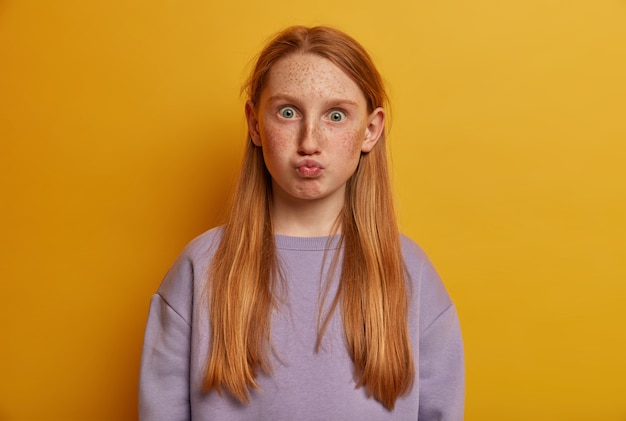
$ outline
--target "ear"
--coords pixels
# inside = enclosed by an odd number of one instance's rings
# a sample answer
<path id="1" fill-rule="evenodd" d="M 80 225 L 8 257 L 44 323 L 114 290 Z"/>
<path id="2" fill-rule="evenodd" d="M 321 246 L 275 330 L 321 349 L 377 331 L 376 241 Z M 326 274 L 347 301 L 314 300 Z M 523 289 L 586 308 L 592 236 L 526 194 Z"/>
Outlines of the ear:
<path id="1" fill-rule="evenodd" d="M 364 153 L 370 152 L 374 147 L 382 136 L 384 131 L 385 121 L 385 110 L 381 107 L 377 107 L 368 117 L 368 121 L 364 140 L 361 147 L 361 151 Z"/>
<path id="2" fill-rule="evenodd" d="M 258 125 L 258 121 L 257 114 L 254 104 L 251 100 L 247 100 L 245 106 L 245 115 L 248 127 L 248 131 L 251 139 L 255 146 L 261 147 L 261 139 Z"/>

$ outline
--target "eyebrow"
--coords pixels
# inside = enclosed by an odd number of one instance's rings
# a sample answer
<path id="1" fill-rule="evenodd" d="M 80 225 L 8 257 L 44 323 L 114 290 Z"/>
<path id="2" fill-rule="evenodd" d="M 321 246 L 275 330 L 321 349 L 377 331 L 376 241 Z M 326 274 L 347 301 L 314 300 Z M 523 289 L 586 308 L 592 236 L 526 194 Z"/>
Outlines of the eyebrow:
<path id="1" fill-rule="evenodd" d="M 298 103 L 300 98 L 285 94 L 277 94 L 273 95 L 266 100 L 269 102 L 274 102 L 283 100 L 294 103 Z M 330 105 L 330 104 L 335 105 L 347 105 L 358 106 L 358 102 L 348 99 L 336 98 L 338 99 L 332 99 L 325 101 L 325 104 Z"/>

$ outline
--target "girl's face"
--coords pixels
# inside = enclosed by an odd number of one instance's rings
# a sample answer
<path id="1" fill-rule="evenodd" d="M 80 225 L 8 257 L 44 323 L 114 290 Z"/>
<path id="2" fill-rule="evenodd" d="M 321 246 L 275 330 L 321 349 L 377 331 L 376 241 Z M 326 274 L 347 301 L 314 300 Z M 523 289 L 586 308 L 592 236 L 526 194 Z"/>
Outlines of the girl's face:
<path id="1" fill-rule="evenodd" d="M 285 201 L 327 200 L 339 206 L 343 205 L 345 185 L 356 169 L 362 152 L 366 153 L 372 150 L 383 132 L 385 115 L 381 107 L 368 114 L 365 97 L 356 83 L 331 61 L 313 54 L 291 54 L 277 61 L 269 71 L 258 103 L 246 102 L 246 116 L 251 137 L 255 145 L 262 148 L 265 163 L 272 178 L 275 204 Z"/>

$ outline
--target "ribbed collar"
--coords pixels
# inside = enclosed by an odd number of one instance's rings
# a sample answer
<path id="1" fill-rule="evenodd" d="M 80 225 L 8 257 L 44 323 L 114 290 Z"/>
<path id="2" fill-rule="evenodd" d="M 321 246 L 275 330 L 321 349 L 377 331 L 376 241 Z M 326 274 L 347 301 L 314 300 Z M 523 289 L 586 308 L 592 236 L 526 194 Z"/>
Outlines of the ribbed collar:
<path id="1" fill-rule="evenodd" d="M 332 236 L 316 237 L 296 237 L 281 235 L 275 235 L 276 249 L 312 251 L 320 251 L 337 249 L 339 244 L 340 234 L 337 234 Z"/>

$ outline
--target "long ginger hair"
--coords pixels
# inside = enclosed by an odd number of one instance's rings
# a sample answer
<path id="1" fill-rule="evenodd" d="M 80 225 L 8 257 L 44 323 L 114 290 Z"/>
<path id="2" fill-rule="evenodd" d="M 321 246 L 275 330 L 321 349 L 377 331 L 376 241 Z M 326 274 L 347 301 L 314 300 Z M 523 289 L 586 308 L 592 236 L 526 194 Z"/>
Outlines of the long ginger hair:
<path id="1" fill-rule="evenodd" d="M 321 314 L 318 332 L 318 347 L 332 313 L 340 308 L 349 353 L 353 361 L 356 384 L 392 411 L 398 397 L 409 392 L 414 381 L 415 371 L 408 328 L 408 299 L 407 280 L 389 180 L 385 133 L 370 153 L 362 153 L 358 167 L 346 185 L 344 207 L 335 227 L 340 227 L 340 242 L 344 250 L 338 290 L 326 315 Z M 223 235 L 210 267 L 208 301 L 211 331 L 211 343 L 203 390 L 226 390 L 241 402 L 249 402 L 249 387 L 257 388 L 256 374 L 259 369 L 269 374 L 271 309 L 277 304 L 275 291 L 279 275 L 272 224 L 272 198 L 271 177 L 265 166 L 261 148 L 248 141 L 245 152 L 241 174 L 231 205 L 230 218 L 224 226 Z M 261 52 L 244 89 L 254 104 L 258 104 L 268 72 L 277 61 L 290 54 L 299 53 L 315 54 L 329 60 L 345 72 L 360 88 L 365 96 L 369 112 L 388 103 L 382 80 L 367 52 L 358 42 L 344 33 L 332 28 L 294 26 L 286 29 L 275 36 Z"/>

